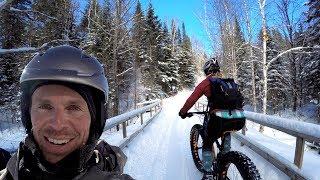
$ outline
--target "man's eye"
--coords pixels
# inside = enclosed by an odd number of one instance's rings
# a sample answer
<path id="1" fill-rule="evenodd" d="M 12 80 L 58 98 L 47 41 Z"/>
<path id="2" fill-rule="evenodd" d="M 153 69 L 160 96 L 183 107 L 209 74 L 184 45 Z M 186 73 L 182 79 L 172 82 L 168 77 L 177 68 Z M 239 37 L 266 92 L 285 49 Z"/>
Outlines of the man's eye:
<path id="1" fill-rule="evenodd" d="M 40 109 L 51 110 L 52 108 L 52 106 L 48 104 L 43 104 L 39 106 Z"/>
<path id="2" fill-rule="evenodd" d="M 75 105 L 71 105 L 66 108 L 68 110 L 77 111 L 81 111 L 81 108 L 79 106 Z"/>

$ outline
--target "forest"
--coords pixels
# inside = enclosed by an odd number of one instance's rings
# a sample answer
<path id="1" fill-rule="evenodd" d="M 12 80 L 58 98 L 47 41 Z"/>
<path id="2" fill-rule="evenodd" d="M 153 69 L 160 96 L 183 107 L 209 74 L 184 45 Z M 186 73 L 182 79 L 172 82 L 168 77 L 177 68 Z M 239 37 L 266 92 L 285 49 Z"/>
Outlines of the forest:
<path id="1" fill-rule="evenodd" d="M 168 22 L 160 20 L 157 16 L 151 3 L 144 11 L 139 1 L 134 2 L 129 0 L 105 1 L 101 2 L 96 0 L 85 1 L 85 10 L 79 7 L 79 1 L 65 0 L 14 0 L 1 9 L 0 16 L 0 88 L 1 92 L 0 99 L 0 105 L 3 112 L 11 112 L 11 120 L 18 119 L 19 97 L 19 78 L 23 68 L 30 61 L 34 55 L 51 47 L 66 44 L 81 48 L 88 54 L 97 58 L 102 63 L 105 70 L 109 85 L 108 115 L 112 117 L 135 108 L 138 102 L 156 98 L 164 98 L 174 94 L 184 88 L 193 88 L 195 81 L 195 60 L 190 38 L 187 34 L 185 24 L 172 20 Z"/>
<path id="2" fill-rule="evenodd" d="M 85 8 L 80 8 L 80 1 L 68 0 L 7 0 L 0 4 L 0 108 L 2 112 L 11 112 L 9 119 L 17 119 L 19 104 L 19 77 L 23 68 L 34 55 L 50 47 L 65 44 L 69 44 L 80 48 L 89 54 L 98 58 L 105 68 L 110 88 L 108 107 L 109 116 L 114 116 L 135 108 L 138 103 L 147 99 L 162 98 L 173 95 L 185 88 L 192 89 L 198 77 L 202 75 L 201 68 L 205 60 L 210 57 L 216 57 L 220 63 L 224 76 L 234 78 L 239 85 L 246 103 L 253 111 L 268 114 L 275 114 L 290 109 L 294 114 L 303 108 L 312 106 L 316 114 L 310 118 L 320 120 L 320 0 L 308 0 L 302 5 L 301 1 L 287 0 L 213 0 L 201 1 L 204 8 L 195 14 L 201 22 L 210 41 L 212 53 L 208 53 L 197 37 L 190 37 L 186 30 L 187 24 L 176 19 L 159 19 L 151 2 L 143 9 L 140 1 L 124 0 L 108 1 L 87 0 Z"/>

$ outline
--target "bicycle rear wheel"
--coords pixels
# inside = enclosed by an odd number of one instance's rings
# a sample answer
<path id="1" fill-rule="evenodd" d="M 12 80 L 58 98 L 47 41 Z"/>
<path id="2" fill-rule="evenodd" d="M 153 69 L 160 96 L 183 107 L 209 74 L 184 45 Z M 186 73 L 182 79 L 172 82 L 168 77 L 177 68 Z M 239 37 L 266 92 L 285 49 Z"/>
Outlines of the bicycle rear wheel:
<path id="1" fill-rule="evenodd" d="M 218 166 L 219 164 L 218 170 L 218 174 L 219 180 L 230 179 L 241 179 L 241 178 L 245 180 L 259 180 L 261 179 L 260 174 L 251 159 L 242 153 L 237 151 L 231 151 L 225 154 L 219 153 L 218 156 Z M 237 172 L 232 172 L 235 171 Z"/>
<path id="2" fill-rule="evenodd" d="M 192 156 L 194 161 L 195 165 L 200 172 L 204 172 L 203 168 L 202 159 L 201 161 L 202 155 L 202 138 L 201 133 L 200 133 L 203 126 L 199 124 L 195 124 L 192 128 L 190 134 L 190 144 Z"/>

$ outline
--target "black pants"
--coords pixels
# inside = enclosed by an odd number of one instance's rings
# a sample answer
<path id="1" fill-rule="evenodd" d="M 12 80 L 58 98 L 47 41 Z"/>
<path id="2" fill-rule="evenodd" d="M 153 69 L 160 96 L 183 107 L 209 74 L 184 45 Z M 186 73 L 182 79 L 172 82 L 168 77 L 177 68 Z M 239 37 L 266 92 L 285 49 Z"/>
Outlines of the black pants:
<path id="1" fill-rule="evenodd" d="M 241 129 L 242 129 L 245 124 L 245 118 L 228 119 L 224 119 L 216 116 L 214 115 L 210 115 L 211 117 L 207 120 L 204 121 L 204 127 L 203 136 L 204 134 L 203 141 L 203 150 L 207 151 L 211 151 L 212 150 L 212 146 L 215 140 L 221 137 L 225 131 L 237 131 Z"/>

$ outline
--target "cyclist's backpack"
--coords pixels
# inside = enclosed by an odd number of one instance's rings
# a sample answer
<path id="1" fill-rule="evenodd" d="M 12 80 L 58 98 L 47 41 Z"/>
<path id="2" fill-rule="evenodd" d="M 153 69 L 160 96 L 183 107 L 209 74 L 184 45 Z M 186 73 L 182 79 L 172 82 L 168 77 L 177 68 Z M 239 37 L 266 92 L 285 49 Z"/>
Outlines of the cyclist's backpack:
<path id="1" fill-rule="evenodd" d="M 212 93 L 211 97 L 209 100 L 209 104 L 208 104 L 211 109 L 228 110 L 231 115 L 231 110 L 235 110 L 237 109 L 241 110 L 243 107 L 243 97 L 241 93 L 238 88 L 238 86 L 234 81 L 234 80 L 230 78 L 226 79 L 218 78 L 210 78 Z"/>

